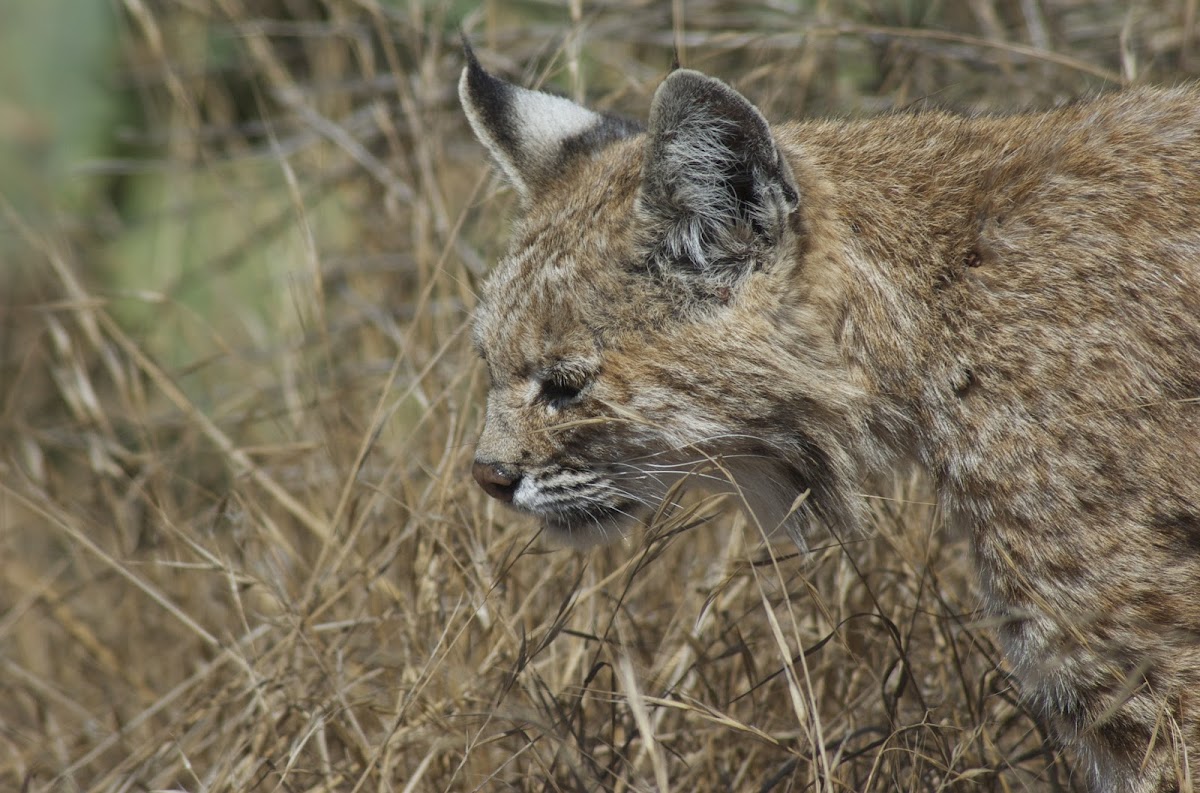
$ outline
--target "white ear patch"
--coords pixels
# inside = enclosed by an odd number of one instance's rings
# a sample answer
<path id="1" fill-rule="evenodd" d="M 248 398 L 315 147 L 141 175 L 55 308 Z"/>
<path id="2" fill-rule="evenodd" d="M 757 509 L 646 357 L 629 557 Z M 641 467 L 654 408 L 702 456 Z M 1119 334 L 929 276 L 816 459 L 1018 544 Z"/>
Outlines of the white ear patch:
<path id="1" fill-rule="evenodd" d="M 557 156 L 563 141 L 581 135 L 591 128 L 604 122 L 602 116 L 565 98 L 522 88 L 515 88 L 512 100 L 512 110 L 518 126 L 521 144 L 532 154 L 548 159 Z"/>
<path id="2" fill-rule="evenodd" d="M 460 100 L 468 120 L 478 139 L 486 146 L 505 175 L 523 197 L 528 198 L 538 171 L 553 164 L 560 154 L 563 142 L 584 133 L 603 122 L 603 117 L 567 99 L 505 83 L 487 75 L 489 84 L 478 85 L 479 81 L 472 73 L 472 64 L 464 68 L 459 84 Z"/>
<path id="3" fill-rule="evenodd" d="M 562 97 L 513 85 L 495 77 L 483 69 L 468 46 L 466 50 L 467 63 L 459 83 L 460 99 L 469 122 L 478 139 L 488 148 L 497 164 L 526 201 L 532 197 L 539 181 L 555 178 L 572 156 L 604 146 L 607 142 L 639 132 L 639 124 L 592 111 Z"/>

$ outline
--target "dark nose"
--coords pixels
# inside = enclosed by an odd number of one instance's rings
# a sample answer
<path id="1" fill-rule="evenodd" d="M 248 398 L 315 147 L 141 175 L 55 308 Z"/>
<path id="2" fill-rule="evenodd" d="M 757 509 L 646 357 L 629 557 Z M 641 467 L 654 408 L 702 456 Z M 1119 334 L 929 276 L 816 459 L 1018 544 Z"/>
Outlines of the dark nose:
<path id="1" fill-rule="evenodd" d="M 489 496 L 506 503 L 511 503 L 521 478 L 520 474 L 508 471 L 496 464 L 476 461 L 472 467 L 472 473 L 476 481 Z"/>

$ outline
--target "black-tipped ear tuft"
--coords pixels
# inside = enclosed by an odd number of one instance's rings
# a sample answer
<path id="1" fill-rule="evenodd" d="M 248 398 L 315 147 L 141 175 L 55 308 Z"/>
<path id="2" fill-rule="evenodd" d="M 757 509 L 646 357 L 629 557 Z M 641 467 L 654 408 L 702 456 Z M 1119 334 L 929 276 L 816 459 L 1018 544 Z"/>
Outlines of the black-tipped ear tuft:
<path id="1" fill-rule="evenodd" d="M 516 88 L 486 71 L 479 62 L 472 48 L 464 40 L 466 63 L 460 83 L 460 97 L 468 118 L 478 137 L 490 148 L 498 159 L 503 155 L 513 156 L 518 152 L 519 146 L 513 126 L 514 116 L 512 108 L 513 98 Z"/>
<path id="2" fill-rule="evenodd" d="M 460 26 L 459 31 L 460 40 L 464 51 L 464 55 L 468 63 L 469 64 L 478 62 L 471 46 L 469 38 L 465 30 Z"/>
<path id="3" fill-rule="evenodd" d="M 519 87 L 493 76 L 485 70 L 464 38 L 465 65 L 459 85 L 460 100 L 476 136 L 490 151 L 493 158 L 527 203 L 533 198 L 540 186 L 558 177 L 572 158 L 594 151 L 615 140 L 635 133 L 641 129 L 636 123 L 594 112 L 564 98 Z"/>

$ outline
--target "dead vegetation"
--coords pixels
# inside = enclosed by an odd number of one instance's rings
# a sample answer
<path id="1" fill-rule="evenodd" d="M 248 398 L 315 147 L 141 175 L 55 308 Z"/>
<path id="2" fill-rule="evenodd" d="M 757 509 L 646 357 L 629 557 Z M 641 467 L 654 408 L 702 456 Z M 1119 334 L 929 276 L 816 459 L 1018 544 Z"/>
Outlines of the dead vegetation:
<path id="1" fill-rule="evenodd" d="M 90 197 L 67 208 L 5 192 L 0 207 L 0 643 L 0 788 L 31 791 L 904 790 L 1077 790 L 1070 758 L 1056 756 L 1010 686 L 986 626 L 976 618 L 965 543 L 944 535 L 921 482 L 907 479 L 874 492 L 878 533 L 872 538 L 825 538 L 806 559 L 764 541 L 734 513 L 709 499 L 616 547 L 585 553 L 545 548 L 529 524 L 491 505 L 467 475 L 485 384 L 465 338 L 476 286 L 502 245 L 511 198 L 492 178 L 456 107 L 460 22 L 495 70 L 639 116 L 677 48 L 683 63 L 729 78 L 776 119 L 803 113 L 868 114 L 927 103 L 988 110 L 1059 101 L 1126 81 L 1179 81 L 1196 65 L 1196 2 L 1177 0 L 1133 5 L 1056 0 L 884 2 L 458 3 L 350 0 L 113 0 L 114 58 L 101 80 L 120 109 L 104 147 L 72 171 Z"/>

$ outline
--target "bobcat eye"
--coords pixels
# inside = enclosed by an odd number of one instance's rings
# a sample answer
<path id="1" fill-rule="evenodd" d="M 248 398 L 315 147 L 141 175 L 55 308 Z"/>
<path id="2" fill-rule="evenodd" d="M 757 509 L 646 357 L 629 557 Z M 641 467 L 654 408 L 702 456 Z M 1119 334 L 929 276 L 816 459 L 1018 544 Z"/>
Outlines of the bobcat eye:
<path id="1" fill-rule="evenodd" d="M 593 372 L 586 370 L 582 367 L 568 363 L 561 363 L 550 368 L 538 378 L 537 400 L 553 410 L 560 409 L 577 400 L 590 384 L 594 376 Z"/>
<path id="2" fill-rule="evenodd" d="M 578 398 L 582 390 L 580 386 L 567 382 L 552 380 L 548 380 L 541 383 L 540 398 L 549 405 L 556 407 L 560 407 Z"/>

